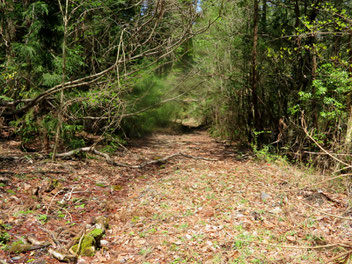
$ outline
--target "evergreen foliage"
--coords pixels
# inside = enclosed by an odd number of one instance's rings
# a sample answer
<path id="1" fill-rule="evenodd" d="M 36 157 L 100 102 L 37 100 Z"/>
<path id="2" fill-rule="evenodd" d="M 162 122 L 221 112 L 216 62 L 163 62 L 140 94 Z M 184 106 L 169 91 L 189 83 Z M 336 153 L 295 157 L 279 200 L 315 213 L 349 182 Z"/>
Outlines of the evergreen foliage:
<path id="1" fill-rule="evenodd" d="M 214 135 L 239 140 L 258 145 L 269 144 L 271 149 L 292 153 L 301 153 L 305 150 L 316 150 L 316 146 L 308 141 L 301 128 L 302 114 L 316 140 L 332 151 L 350 151 L 352 143 L 352 100 L 351 86 L 352 66 L 351 4 L 347 1 L 288 1 L 240 0 L 220 1 L 210 0 L 194 1 L 158 0 L 80 1 L 68 0 L 67 15 L 63 11 L 66 1 L 31 0 L 21 2 L 10 0 L 0 6 L 1 39 L 0 48 L 0 104 L 5 121 L 14 126 L 24 142 L 41 135 L 52 142 L 56 130 L 60 132 L 61 141 L 71 148 L 86 145 L 88 141 L 80 136 L 83 131 L 101 135 L 111 142 L 113 137 L 142 136 L 157 127 L 167 125 L 170 120 L 194 118 L 210 126 Z"/>
<path id="2" fill-rule="evenodd" d="M 164 125 L 172 118 L 174 106 L 163 104 L 167 96 L 175 96 L 175 92 L 171 93 L 166 80 L 174 62 L 179 57 L 186 57 L 178 48 L 186 51 L 190 49 L 191 37 L 195 35 L 191 29 L 197 17 L 194 6 L 191 2 L 165 1 L 146 1 L 124 0 L 114 1 L 86 0 L 82 1 L 66 0 L 49 1 L 45 0 L 19 2 L 10 0 L 0 6 L 1 39 L 0 50 L 0 100 L 3 115 L 8 123 L 14 126 L 24 142 L 28 142 L 40 135 L 45 136 L 51 142 L 56 130 L 64 144 L 70 148 L 82 146 L 87 143 L 79 135 L 83 131 L 100 134 L 109 138 L 113 135 L 141 136 L 152 131 L 152 127 Z"/>

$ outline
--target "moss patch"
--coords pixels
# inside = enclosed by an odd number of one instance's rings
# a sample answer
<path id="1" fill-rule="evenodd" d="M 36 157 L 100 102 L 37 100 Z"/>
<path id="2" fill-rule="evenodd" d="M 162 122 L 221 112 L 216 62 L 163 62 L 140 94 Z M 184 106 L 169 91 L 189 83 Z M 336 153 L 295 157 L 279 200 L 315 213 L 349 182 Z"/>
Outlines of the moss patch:
<path id="1" fill-rule="evenodd" d="M 79 243 L 75 244 L 71 249 L 73 252 L 79 255 L 86 256 L 94 256 L 97 243 L 98 239 L 97 238 L 103 234 L 102 230 L 98 229 L 94 229 L 83 237 L 81 244 L 79 249 L 78 250 Z"/>
<path id="2" fill-rule="evenodd" d="M 102 229 L 96 228 L 94 229 L 87 234 L 87 236 L 91 236 L 96 240 L 100 240 L 102 238 L 104 231 Z"/>
<path id="3" fill-rule="evenodd" d="M 87 248 L 91 248 L 91 247 L 95 248 L 95 241 L 94 237 L 87 235 L 85 235 L 82 240 L 79 251 L 78 249 L 78 245 L 80 244 L 77 244 L 72 247 L 72 251 L 76 253 L 77 254 L 83 255 L 84 254 L 81 254 L 85 252 Z M 94 251 L 93 254 L 94 256 Z"/>

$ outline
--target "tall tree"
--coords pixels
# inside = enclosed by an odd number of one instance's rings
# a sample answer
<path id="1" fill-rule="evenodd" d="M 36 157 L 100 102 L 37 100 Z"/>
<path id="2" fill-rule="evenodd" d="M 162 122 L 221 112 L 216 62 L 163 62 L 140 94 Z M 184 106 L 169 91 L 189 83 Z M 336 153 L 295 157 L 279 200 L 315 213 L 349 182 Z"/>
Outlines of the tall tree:
<path id="1" fill-rule="evenodd" d="M 259 81 L 258 78 L 257 59 L 258 37 L 259 5 L 258 0 L 254 0 L 253 3 L 253 37 L 252 58 L 252 77 L 251 84 L 252 100 L 252 104 L 254 116 L 253 117 L 254 123 L 254 127 L 257 131 L 261 131 L 262 129 L 259 110 L 258 105 L 258 85 Z"/>

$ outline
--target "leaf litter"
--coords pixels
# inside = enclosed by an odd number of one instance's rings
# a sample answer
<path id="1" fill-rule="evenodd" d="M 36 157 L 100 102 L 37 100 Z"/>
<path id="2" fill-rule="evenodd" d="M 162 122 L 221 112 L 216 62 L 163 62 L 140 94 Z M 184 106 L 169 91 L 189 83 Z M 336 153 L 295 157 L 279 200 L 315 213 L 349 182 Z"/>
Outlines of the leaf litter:
<path id="1" fill-rule="evenodd" d="M 329 182 L 313 187 L 309 185 L 327 179 L 322 175 L 309 173 L 281 162 L 267 162 L 259 161 L 207 136 L 205 131 L 181 135 L 156 134 L 147 140 L 135 140 L 126 153 L 115 153 L 114 159 L 129 164 L 138 164 L 181 152 L 189 155 L 213 159 L 218 161 L 198 160 L 180 157 L 140 169 L 122 168 L 108 165 L 101 158 L 89 157 L 83 160 L 52 161 L 32 159 L 19 152 L 15 141 L 3 146 L 1 156 L 20 157 L 13 162 L 1 161 L 0 214 L 1 231 L 10 234 L 11 242 L 32 237 L 37 241 L 50 242 L 52 248 L 62 250 L 97 217 L 105 216 L 110 222 L 101 246 L 93 257 L 79 257 L 79 263 L 318 263 L 325 263 L 350 249 L 352 229 L 348 195 L 333 189 Z M 11 253 L 2 246 L 0 257 L 6 263 L 23 263 L 36 261 L 40 263 L 60 263 L 49 255 L 47 246 L 33 251 Z"/>

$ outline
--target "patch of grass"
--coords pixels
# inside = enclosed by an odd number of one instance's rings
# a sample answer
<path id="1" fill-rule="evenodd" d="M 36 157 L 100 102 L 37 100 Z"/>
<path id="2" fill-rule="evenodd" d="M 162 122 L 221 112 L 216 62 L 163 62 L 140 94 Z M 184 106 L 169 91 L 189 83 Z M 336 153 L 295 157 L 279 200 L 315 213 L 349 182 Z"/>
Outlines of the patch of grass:
<path id="1" fill-rule="evenodd" d="M 46 223 L 48 220 L 48 216 L 45 214 L 39 214 L 41 215 L 37 215 L 37 219 L 42 223 Z"/>
<path id="2" fill-rule="evenodd" d="M 131 221 L 132 223 L 136 223 L 139 222 L 140 218 L 139 216 L 132 216 Z"/>
<path id="3" fill-rule="evenodd" d="M 1 227 L 6 230 L 11 230 L 12 228 L 13 227 L 9 224 L 1 224 L 0 227 Z"/>
<path id="4" fill-rule="evenodd" d="M 156 220 L 160 219 L 160 215 L 156 213 L 154 215 L 153 213 L 152 220 Z"/>
<path id="5" fill-rule="evenodd" d="M 319 245 L 326 244 L 326 239 L 322 236 L 318 236 L 310 234 L 307 234 L 306 236 L 306 240 L 310 241 L 315 245 Z"/>
<path id="6" fill-rule="evenodd" d="M 99 187 L 105 188 L 106 186 L 107 188 L 107 185 L 103 183 L 96 183 L 95 185 Z"/>
<path id="7" fill-rule="evenodd" d="M 184 218 L 185 217 L 194 215 L 194 212 L 192 210 L 188 209 L 189 210 L 185 210 L 187 211 L 183 213 Z"/>
<path id="8" fill-rule="evenodd" d="M 303 263 L 307 261 L 314 261 L 314 263 L 317 263 L 319 260 L 319 263 L 325 263 L 327 262 L 322 259 L 323 258 L 318 257 L 316 252 L 315 251 L 311 251 L 311 252 L 306 253 L 308 254 L 303 254 L 299 256 L 299 259 L 302 260 L 302 264 Z M 344 262 L 347 263 L 349 262 Z"/>
<path id="9" fill-rule="evenodd" d="M 15 195 L 16 193 L 14 190 L 10 189 L 9 189 L 5 191 L 7 192 L 7 193 Z"/>
<path id="10" fill-rule="evenodd" d="M 303 225 L 309 228 L 311 228 L 315 226 L 316 224 L 316 219 L 314 217 L 310 217 L 306 219 L 303 223 Z"/>
<path id="11" fill-rule="evenodd" d="M 57 213 L 57 217 L 60 218 L 64 218 L 66 216 L 63 212 L 62 214 L 62 211 L 58 211 Z"/>
<path id="12" fill-rule="evenodd" d="M 260 149 L 257 148 L 259 147 L 255 144 L 252 144 L 251 146 L 254 154 L 257 160 L 270 163 L 275 163 L 277 162 L 281 164 L 288 164 L 287 157 L 276 154 L 273 152 L 270 145 L 266 145 L 264 146 Z"/>
<path id="13" fill-rule="evenodd" d="M 205 189 L 205 191 L 209 192 L 213 190 L 212 189 L 210 186 L 207 186 Z"/>
<path id="14" fill-rule="evenodd" d="M 249 241 L 259 240 L 258 239 L 258 238 L 249 233 L 245 232 L 240 234 L 235 239 L 233 243 L 233 249 L 237 249 L 238 250 L 243 248 L 248 249 Z M 242 228 L 242 225 L 238 225 L 241 226 Z"/>
<path id="15" fill-rule="evenodd" d="M 155 220 L 162 221 L 166 221 L 173 215 L 168 213 L 163 212 L 159 214 L 157 219 L 153 219 Z"/>
<path id="16" fill-rule="evenodd" d="M 209 200 L 213 200 L 216 199 L 215 194 L 213 193 L 209 193 L 211 194 L 207 194 L 206 198 Z"/>
<path id="17" fill-rule="evenodd" d="M 16 211 L 13 215 L 16 217 L 18 217 L 20 215 L 26 215 L 34 213 L 32 210 L 25 210 L 27 211 L 22 210 L 17 212 Z"/>
<path id="18" fill-rule="evenodd" d="M 187 261 L 180 258 L 177 258 L 175 259 L 171 262 L 171 264 L 186 263 L 185 261 Z"/>
<path id="19" fill-rule="evenodd" d="M 166 209 L 171 207 L 166 203 L 161 203 L 160 206 L 160 208 L 165 208 Z"/>
<path id="20" fill-rule="evenodd" d="M 251 263 L 255 264 L 253 263 L 258 264 L 262 264 L 266 263 L 265 260 L 258 258 L 256 258 L 250 261 L 250 263 Z"/>
<path id="21" fill-rule="evenodd" d="M 245 264 L 248 262 L 244 259 L 242 258 L 244 257 L 240 257 L 234 260 L 230 260 L 229 264 Z"/>
<path id="22" fill-rule="evenodd" d="M 189 176 L 183 176 L 185 177 L 181 177 L 180 180 L 183 181 L 188 181 L 189 180 Z"/>
<path id="23" fill-rule="evenodd" d="M 249 244 L 240 240 L 235 240 L 233 244 L 233 249 L 240 249 Z"/>
<path id="24" fill-rule="evenodd" d="M 80 209 L 84 209 L 85 208 L 85 204 L 83 203 L 79 205 L 75 205 L 75 208 Z"/>
<path id="25" fill-rule="evenodd" d="M 157 228 L 150 228 L 147 232 L 151 234 L 156 233 L 157 232 Z"/>
<path id="26" fill-rule="evenodd" d="M 140 232 L 138 235 L 140 238 L 145 238 L 147 236 L 147 232 L 145 231 Z"/>
<path id="27" fill-rule="evenodd" d="M 27 178 L 26 174 L 25 174 L 19 173 L 21 174 L 15 174 L 15 177 L 19 179 L 26 179 Z"/>
<path id="28" fill-rule="evenodd" d="M 237 225 L 236 224 L 235 228 L 237 231 L 242 232 L 243 230 L 243 225 L 241 224 Z"/>
<path id="29" fill-rule="evenodd" d="M 189 228 L 189 224 L 187 223 L 183 223 L 177 226 L 176 227 L 181 230 L 185 230 Z"/>
<path id="30" fill-rule="evenodd" d="M 240 203 L 244 205 L 250 204 L 248 203 L 250 202 L 246 199 L 242 198 L 239 200 L 239 204 Z"/>
<path id="31" fill-rule="evenodd" d="M 221 263 L 222 261 L 222 255 L 220 254 L 216 255 L 215 255 L 212 260 L 212 263 L 215 263 L 213 264 L 217 263 Z"/>
<path id="32" fill-rule="evenodd" d="M 203 180 L 204 180 L 208 178 L 208 175 L 207 174 L 203 174 L 199 177 Z"/>
<path id="33" fill-rule="evenodd" d="M 170 244 L 170 250 L 173 251 L 178 252 L 179 250 L 179 246 L 175 244 Z"/>
<path id="34" fill-rule="evenodd" d="M 11 238 L 9 233 L 7 232 L 0 232 L 0 246 L 3 246 L 7 244 L 10 240 L 10 238 Z"/>

